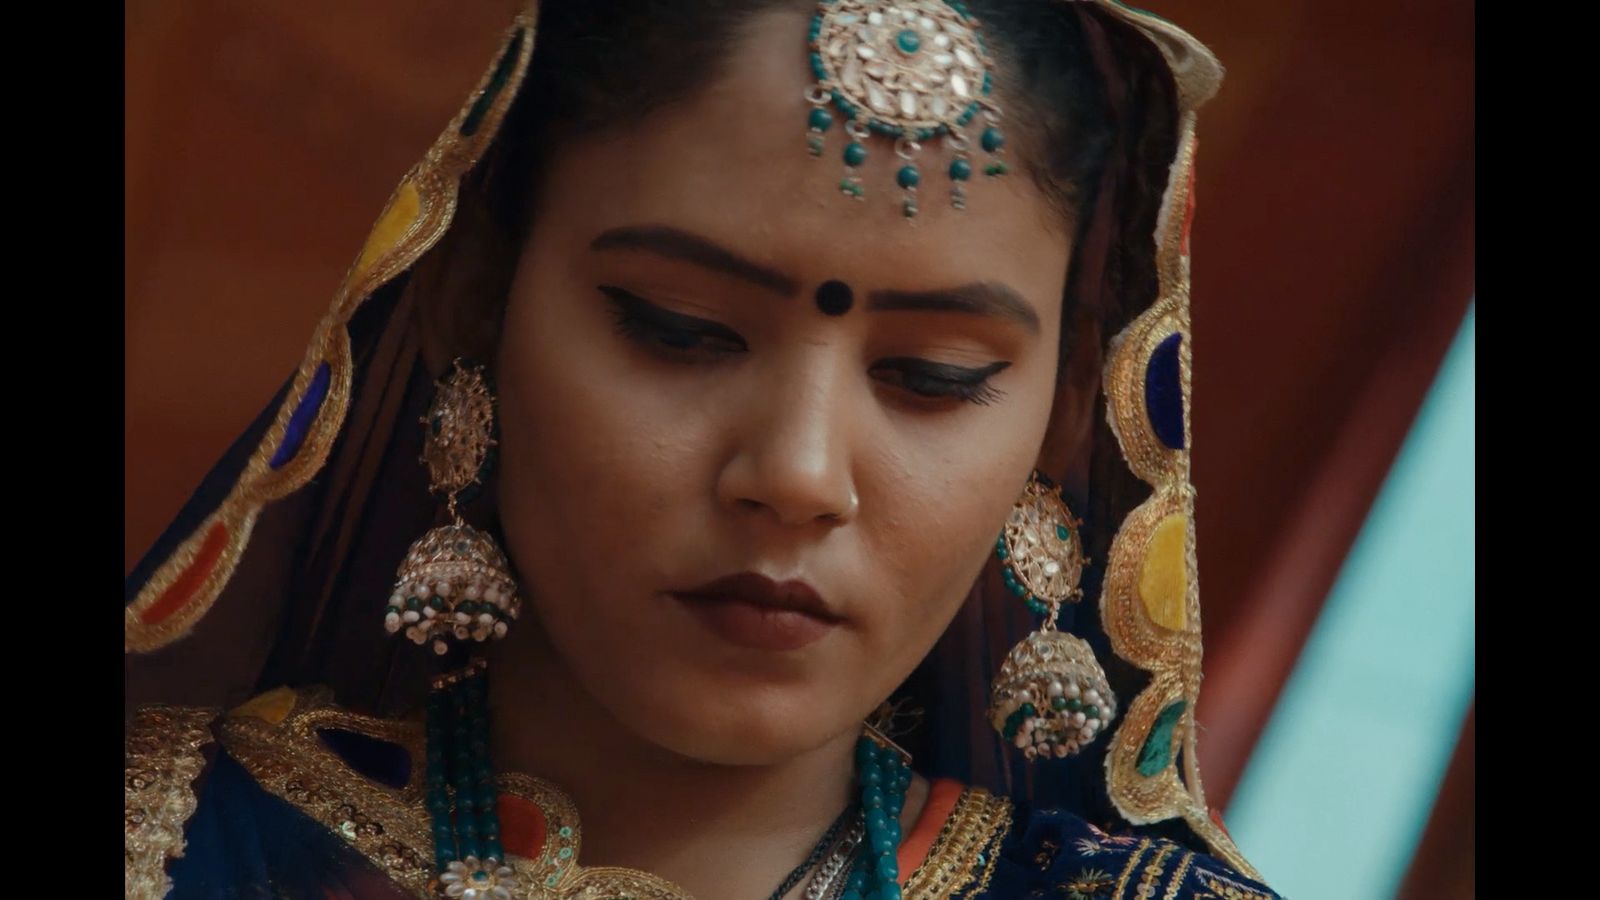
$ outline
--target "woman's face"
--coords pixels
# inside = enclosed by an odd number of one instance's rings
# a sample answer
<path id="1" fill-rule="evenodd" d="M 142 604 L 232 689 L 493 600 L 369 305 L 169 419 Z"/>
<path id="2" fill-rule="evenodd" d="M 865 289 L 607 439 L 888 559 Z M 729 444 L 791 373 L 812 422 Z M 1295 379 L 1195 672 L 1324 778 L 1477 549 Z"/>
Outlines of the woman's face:
<path id="1" fill-rule="evenodd" d="M 948 204 L 947 150 L 934 141 L 918 161 L 924 177 L 915 224 L 901 218 L 895 156 L 884 138 L 870 139 L 863 203 L 840 194 L 842 129 L 831 129 L 822 159 L 806 154 L 804 15 L 775 12 L 754 18 L 721 78 L 691 100 L 603 137 L 571 143 L 551 162 L 510 300 L 497 365 L 504 446 L 498 500 L 508 547 L 551 647 L 583 688 L 622 725 L 658 746 L 692 758 L 727 764 L 773 763 L 852 731 L 926 656 L 961 604 L 1036 460 L 1051 412 L 1069 242 L 1055 213 L 1025 175 L 975 181 L 962 213 Z M 833 281 L 848 289 L 849 311 L 824 313 L 818 287 Z"/>

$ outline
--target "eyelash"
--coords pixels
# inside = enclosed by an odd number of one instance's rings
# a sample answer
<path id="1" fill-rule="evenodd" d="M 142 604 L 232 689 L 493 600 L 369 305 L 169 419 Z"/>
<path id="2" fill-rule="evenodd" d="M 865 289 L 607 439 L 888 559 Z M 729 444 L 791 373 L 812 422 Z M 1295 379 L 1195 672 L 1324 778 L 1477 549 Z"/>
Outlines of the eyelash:
<path id="1" fill-rule="evenodd" d="M 609 300 L 615 326 L 619 335 L 671 360 L 689 363 L 712 362 L 720 355 L 748 352 L 748 346 L 740 336 L 717 323 L 668 311 L 624 289 L 602 285 L 598 289 Z M 1001 361 L 977 368 L 962 367 L 909 357 L 894 357 L 876 361 L 868 372 L 883 382 L 902 389 L 922 400 L 956 400 L 987 406 L 1001 399 L 1005 394 L 990 383 L 992 377 L 1010 366 L 1009 362 Z"/>
<path id="2" fill-rule="evenodd" d="M 992 377 L 1010 366 L 1009 362 L 1001 361 L 977 368 L 960 367 L 913 358 L 898 357 L 877 361 L 869 371 L 881 380 L 904 389 L 920 398 L 933 399 L 955 399 L 980 405 L 989 405 L 1003 398 L 1004 393 L 989 382 Z"/>
<path id="3" fill-rule="evenodd" d="M 743 339 L 729 329 L 715 323 L 665 310 L 623 289 L 610 286 L 599 286 L 600 290 L 610 302 L 616 328 L 620 335 L 649 349 L 683 361 L 699 361 L 719 354 L 745 352 L 748 348 Z"/>

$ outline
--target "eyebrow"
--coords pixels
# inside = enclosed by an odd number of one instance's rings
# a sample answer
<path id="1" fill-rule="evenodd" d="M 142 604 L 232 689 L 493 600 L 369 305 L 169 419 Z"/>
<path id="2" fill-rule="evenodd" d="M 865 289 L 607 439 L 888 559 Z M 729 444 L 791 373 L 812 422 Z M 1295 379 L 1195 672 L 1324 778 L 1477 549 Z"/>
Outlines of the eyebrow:
<path id="1" fill-rule="evenodd" d="M 1034 308 L 1014 289 L 1002 283 L 990 281 L 974 283 L 952 289 L 925 291 L 905 291 L 879 290 L 868 293 L 867 309 L 883 311 L 897 311 L 904 310 L 950 312 L 1001 317 L 1016 321 L 1035 334 L 1039 331 L 1039 317 Z"/>
<path id="2" fill-rule="evenodd" d="M 613 228 L 603 232 L 591 242 L 590 249 L 598 251 L 613 250 L 645 251 L 670 259 L 678 260 L 723 273 L 785 296 L 793 296 L 799 292 L 799 279 L 751 261 L 708 239 L 680 229 L 662 225 L 635 225 Z"/>

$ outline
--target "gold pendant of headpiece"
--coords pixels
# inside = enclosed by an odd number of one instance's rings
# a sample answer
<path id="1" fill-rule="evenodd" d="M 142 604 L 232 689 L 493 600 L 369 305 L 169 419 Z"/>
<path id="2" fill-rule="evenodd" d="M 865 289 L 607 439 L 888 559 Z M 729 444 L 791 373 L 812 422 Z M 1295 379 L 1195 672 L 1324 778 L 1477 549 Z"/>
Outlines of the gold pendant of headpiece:
<path id="1" fill-rule="evenodd" d="M 959 0 L 824 0 L 811 20 L 808 36 L 813 83 L 805 95 L 810 104 L 808 150 L 814 158 L 823 156 L 826 134 L 840 117 L 848 139 L 841 153 L 845 168 L 839 186 L 842 193 L 859 200 L 866 195 L 858 170 L 867 161 L 873 134 L 892 141 L 897 159 L 896 182 L 902 190 L 902 213 L 909 221 L 918 214 L 917 196 L 924 179 L 924 151 L 938 142 L 948 148 L 951 205 L 958 210 L 967 206 L 966 185 L 974 171 L 970 148 L 974 120 L 983 120 L 977 142 L 991 157 L 983 172 L 992 178 L 1009 170 L 999 157 L 1006 139 L 997 125 L 1001 112 L 991 99 L 994 69 L 979 23 Z"/>

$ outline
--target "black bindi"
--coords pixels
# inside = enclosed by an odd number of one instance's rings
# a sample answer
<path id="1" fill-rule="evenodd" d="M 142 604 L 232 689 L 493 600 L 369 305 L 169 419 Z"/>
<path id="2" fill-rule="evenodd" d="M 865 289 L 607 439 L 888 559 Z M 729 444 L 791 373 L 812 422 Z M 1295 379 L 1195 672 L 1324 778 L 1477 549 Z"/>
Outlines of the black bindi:
<path id="1" fill-rule="evenodd" d="M 842 281 L 836 280 L 829 280 L 819 285 L 816 291 L 815 298 L 818 308 L 825 314 L 831 316 L 839 316 L 848 312 L 853 307 L 853 293 L 850 287 Z"/>

